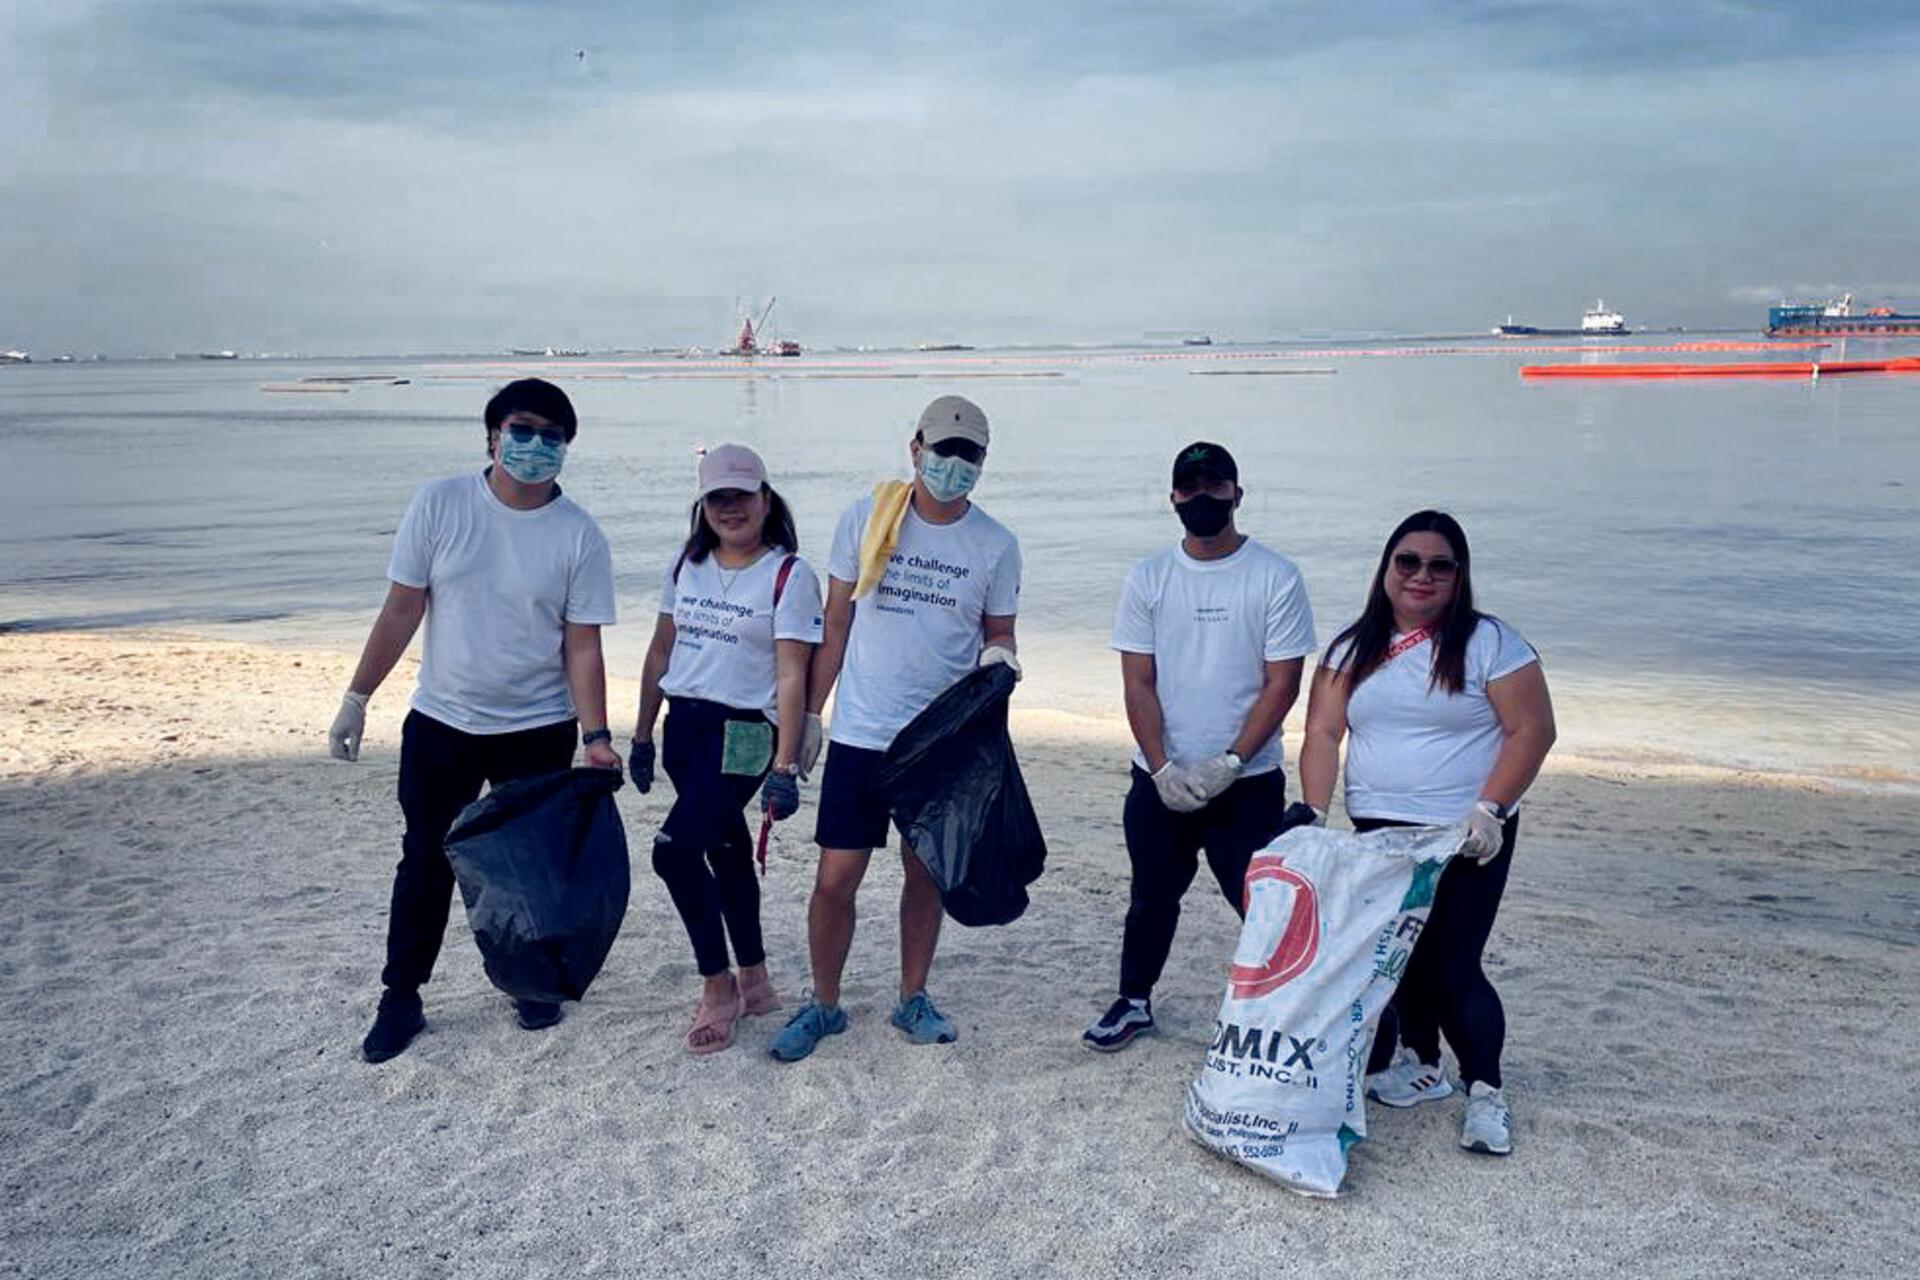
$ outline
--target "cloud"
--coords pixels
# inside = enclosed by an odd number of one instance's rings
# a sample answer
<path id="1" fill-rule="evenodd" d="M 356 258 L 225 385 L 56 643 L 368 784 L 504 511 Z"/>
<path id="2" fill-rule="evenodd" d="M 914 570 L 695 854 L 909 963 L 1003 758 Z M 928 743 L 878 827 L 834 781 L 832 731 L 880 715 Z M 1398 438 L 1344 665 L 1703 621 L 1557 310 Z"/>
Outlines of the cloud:
<path id="1" fill-rule="evenodd" d="M 1768 279 L 1896 280 L 1913 259 L 1916 187 L 1903 121 L 1920 110 L 1916 17 L 1902 8 L 1674 4 L 1030 5 L 903 10 L 862 3 L 806 14 L 769 4 L 559 6 L 472 1 L 246 5 L 189 0 L 27 11 L 0 55 L 0 106 L 29 126 L 0 135 L 0 249 L 17 268 L 0 303 L 0 340 L 52 348 L 167 350 L 205 345 L 344 350 L 717 342 L 738 296 L 778 293 L 789 330 L 811 342 L 1105 338 L 1189 326 L 1239 338 L 1346 328 L 1481 329 L 1503 315 L 1565 317 L 1601 293 L 1638 323 L 1743 323 Z"/>

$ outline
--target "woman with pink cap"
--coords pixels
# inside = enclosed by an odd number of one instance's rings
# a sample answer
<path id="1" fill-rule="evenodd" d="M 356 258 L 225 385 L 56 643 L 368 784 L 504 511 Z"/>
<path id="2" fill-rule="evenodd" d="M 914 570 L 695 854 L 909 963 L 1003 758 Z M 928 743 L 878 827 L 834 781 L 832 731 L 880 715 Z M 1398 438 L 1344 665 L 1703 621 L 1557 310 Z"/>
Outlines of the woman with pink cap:
<path id="1" fill-rule="evenodd" d="M 645 794 L 655 780 L 653 730 L 664 698 L 668 707 L 660 758 L 677 796 L 655 840 L 652 860 L 687 928 L 705 987 L 684 1047 L 695 1055 L 716 1052 L 731 1044 L 739 1017 L 770 1012 L 781 1005 L 766 970 L 752 842 L 742 809 L 758 790 L 764 812 L 779 821 L 798 808 L 798 777 L 806 760 L 808 663 L 822 635 L 822 593 L 814 570 L 797 555 L 798 541 L 790 510 L 768 483 L 762 458 L 744 445 L 722 444 L 702 456 L 688 539 L 663 578 L 656 630 L 644 664 L 639 713 L 629 763 L 632 781 Z"/>

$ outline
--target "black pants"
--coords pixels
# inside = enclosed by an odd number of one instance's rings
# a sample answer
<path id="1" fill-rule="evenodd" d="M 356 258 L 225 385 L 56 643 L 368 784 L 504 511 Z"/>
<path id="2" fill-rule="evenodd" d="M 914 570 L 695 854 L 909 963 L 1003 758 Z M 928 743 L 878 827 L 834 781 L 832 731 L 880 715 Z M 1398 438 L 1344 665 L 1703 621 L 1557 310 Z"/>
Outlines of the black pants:
<path id="1" fill-rule="evenodd" d="M 1119 991 L 1125 998 L 1148 999 L 1160 976 L 1175 936 L 1182 898 L 1197 874 L 1198 852 L 1203 849 L 1223 896 L 1238 914 L 1243 914 L 1243 885 L 1251 856 L 1276 838 L 1285 807 L 1285 777 L 1280 769 L 1240 780 L 1199 811 L 1179 814 L 1164 807 L 1151 776 L 1135 765 L 1122 819 L 1132 871 L 1130 901 L 1125 923 Z"/>
<path id="2" fill-rule="evenodd" d="M 707 978 L 729 970 L 728 939 L 736 962 L 744 968 L 765 962 L 759 910 L 759 887 L 753 863 L 753 841 L 742 812 L 766 774 L 738 775 L 721 773 L 723 736 L 729 720 L 766 724 L 765 715 L 700 699 L 670 698 L 661 760 L 677 796 L 655 840 L 651 862 L 665 884 L 690 936 L 699 972 Z"/>
<path id="3" fill-rule="evenodd" d="M 1369 1072 L 1383 1069 L 1390 1061 L 1397 1041 L 1412 1050 L 1423 1063 L 1438 1063 L 1442 1034 L 1458 1059 L 1463 1087 L 1479 1080 L 1500 1088 L 1500 1061 L 1505 1031 L 1504 1008 L 1481 963 L 1508 875 L 1518 824 L 1517 813 L 1505 823 L 1501 853 L 1484 865 L 1467 856 L 1455 856 L 1442 872 L 1430 912 L 1391 1004 L 1384 1010 L 1368 1066 Z M 1361 832 L 1413 824 L 1379 819 L 1354 819 L 1354 828 Z"/>
<path id="4" fill-rule="evenodd" d="M 383 985 L 396 990 L 413 990 L 428 982 L 442 942 L 455 880 L 445 850 L 446 836 L 463 808 L 479 797 L 482 786 L 565 769 L 573 762 L 577 726 L 572 719 L 530 730 L 494 735 L 472 735 L 414 710 L 404 721 L 397 793 L 406 823 L 401 860 L 396 870 L 391 898 Z"/>

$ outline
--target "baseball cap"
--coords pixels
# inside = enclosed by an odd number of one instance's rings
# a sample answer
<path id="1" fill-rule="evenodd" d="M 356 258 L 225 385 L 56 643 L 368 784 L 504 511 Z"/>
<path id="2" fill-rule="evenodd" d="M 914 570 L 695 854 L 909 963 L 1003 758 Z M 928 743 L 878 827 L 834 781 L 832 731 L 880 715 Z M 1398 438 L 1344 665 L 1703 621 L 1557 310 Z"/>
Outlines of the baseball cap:
<path id="1" fill-rule="evenodd" d="M 989 445 L 989 427 L 985 413 L 976 405 L 962 396 L 947 395 L 933 400 L 920 415 L 918 431 L 924 443 L 928 445 L 955 438 L 968 440 L 984 449 Z"/>
<path id="2" fill-rule="evenodd" d="M 1238 484 L 1237 466 L 1230 452 L 1221 445 L 1203 441 L 1190 444 L 1177 453 L 1172 466 L 1172 485 L 1178 489 L 1184 479 L 1197 472 L 1210 471 L 1231 482 Z"/>
<path id="3" fill-rule="evenodd" d="M 705 452 L 698 465 L 698 496 L 704 497 L 716 491 L 729 489 L 755 493 L 766 483 L 767 475 L 763 461 L 756 452 L 746 446 L 735 444 L 721 444 Z"/>

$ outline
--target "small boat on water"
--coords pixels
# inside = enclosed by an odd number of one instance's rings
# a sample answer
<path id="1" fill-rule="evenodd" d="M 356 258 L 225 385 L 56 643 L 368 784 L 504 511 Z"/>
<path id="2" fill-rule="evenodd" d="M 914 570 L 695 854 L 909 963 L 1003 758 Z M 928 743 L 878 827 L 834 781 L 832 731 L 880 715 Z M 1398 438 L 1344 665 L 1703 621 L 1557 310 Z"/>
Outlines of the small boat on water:
<path id="1" fill-rule="evenodd" d="M 32 359 L 28 351 L 17 350 L 0 351 L 0 363 L 31 363 Z"/>
<path id="2" fill-rule="evenodd" d="M 1213 345 L 1213 340 L 1210 335 L 1203 334 L 1185 337 L 1181 341 L 1185 346 L 1204 347 Z"/>
<path id="3" fill-rule="evenodd" d="M 1510 314 L 1505 323 L 1495 326 L 1492 332 L 1497 336 L 1564 336 L 1597 337 L 1627 336 L 1631 333 L 1622 315 L 1616 311 L 1608 309 L 1602 299 L 1583 313 L 1580 325 L 1578 329 L 1541 327 L 1515 323 Z"/>
<path id="4" fill-rule="evenodd" d="M 918 345 L 918 350 L 924 353 L 957 352 L 974 350 L 975 348 L 969 345 L 960 343 L 940 343 L 924 341 Z"/>
<path id="5" fill-rule="evenodd" d="M 1853 308 L 1853 295 L 1848 293 L 1823 303 L 1799 304 L 1783 302 L 1769 308 L 1766 336 L 1859 336 L 1863 337 L 1920 336 L 1920 315 L 1899 313 L 1887 306 L 1876 306 L 1857 313 Z"/>

